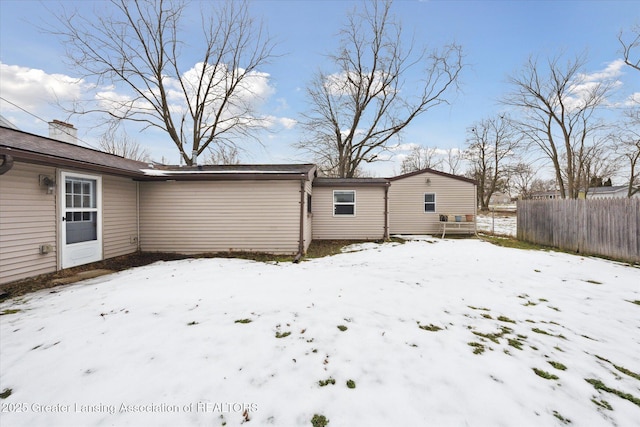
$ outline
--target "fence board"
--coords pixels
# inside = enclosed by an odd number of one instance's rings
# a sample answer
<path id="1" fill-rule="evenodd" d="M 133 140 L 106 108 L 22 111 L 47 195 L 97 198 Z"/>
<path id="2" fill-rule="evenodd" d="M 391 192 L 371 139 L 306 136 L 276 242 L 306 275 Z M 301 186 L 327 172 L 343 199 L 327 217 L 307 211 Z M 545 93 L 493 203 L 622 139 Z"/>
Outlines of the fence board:
<path id="1" fill-rule="evenodd" d="M 598 255 L 640 264 L 640 198 L 578 199 L 528 200 L 518 202 L 517 215 L 517 239 L 587 255 Z"/>

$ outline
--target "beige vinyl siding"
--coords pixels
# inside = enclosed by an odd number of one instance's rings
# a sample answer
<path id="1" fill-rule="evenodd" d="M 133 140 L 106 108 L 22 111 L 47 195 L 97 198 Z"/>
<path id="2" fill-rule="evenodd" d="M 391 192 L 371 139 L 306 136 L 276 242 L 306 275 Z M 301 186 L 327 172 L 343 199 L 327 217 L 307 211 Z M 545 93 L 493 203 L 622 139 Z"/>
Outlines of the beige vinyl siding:
<path id="1" fill-rule="evenodd" d="M 440 230 L 439 214 L 476 214 L 475 184 L 469 182 L 436 174 L 426 172 L 421 174 L 414 175 L 391 181 L 389 192 L 390 234 L 427 234 L 436 233 Z M 434 193 L 436 197 L 436 213 L 424 213 L 424 193 Z"/>
<path id="2" fill-rule="evenodd" d="M 103 176 L 102 184 L 103 230 L 104 259 L 132 253 L 138 249 L 135 239 L 137 235 L 137 205 L 136 182 L 127 178 L 111 176 Z"/>
<path id="3" fill-rule="evenodd" d="M 355 187 L 314 187 L 313 194 L 313 239 L 324 240 L 337 239 L 372 240 L 384 238 L 385 210 L 384 187 Z M 355 190 L 355 215 L 334 215 L 333 194 L 334 190 L 339 191 Z"/>
<path id="4" fill-rule="evenodd" d="M 249 251 L 288 254 L 298 253 L 300 214 L 300 180 L 278 181 L 146 182 L 140 183 L 140 244 L 143 251 L 184 253 L 188 254 L 230 251 Z"/>
<path id="5" fill-rule="evenodd" d="M 16 162 L 11 170 L 0 176 L 0 284 L 14 281 L 37 275 L 56 271 L 57 266 L 56 247 L 56 205 L 55 194 L 47 194 L 47 188 L 39 185 L 39 175 L 46 175 L 55 179 L 56 173 L 54 168 L 40 166 Z M 44 244 L 52 245 L 53 251 L 44 255 L 40 254 L 40 246 Z"/>

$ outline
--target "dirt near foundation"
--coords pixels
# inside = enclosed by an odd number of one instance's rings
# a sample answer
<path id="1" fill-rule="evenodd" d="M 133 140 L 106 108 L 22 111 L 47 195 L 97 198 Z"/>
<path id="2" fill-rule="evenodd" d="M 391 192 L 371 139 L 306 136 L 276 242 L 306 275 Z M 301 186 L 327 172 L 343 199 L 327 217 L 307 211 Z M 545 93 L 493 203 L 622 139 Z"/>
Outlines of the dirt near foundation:
<path id="1" fill-rule="evenodd" d="M 120 271 L 135 267 L 147 265 L 159 261 L 167 261 L 188 258 L 186 255 L 162 253 L 146 253 L 140 252 L 109 259 L 76 267 L 61 270 L 53 273 L 40 275 L 0 286 L 0 301 L 44 289 L 53 288 L 62 285 L 89 278 L 91 274 L 82 274 L 97 270 L 101 270 Z"/>
<path id="2" fill-rule="evenodd" d="M 249 259 L 262 262 L 292 262 L 296 258 L 292 255 L 279 255 L 251 252 L 235 252 L 207 253 L 195 255 L 186 255 L 173 253 L 137 252 L 130 254 L 116 257 L 101 261 L 37 276 L 3 285 L 0 285 L 0 301 L 37 291 L 51 288 L 55 292 L 55 287 L 83 280 L 103 274 L 151 264 L 158 261 L 168 261 L 192 258 L 212 258 L 216 257 Z M 313 241 L 307 251 L 305 258 L 317 258 L 340 253 L 343 247 L 355 243 L 359 243 L 363 241 L 343 240 L 326 240 L 324 241 Z M 401 241 L 401 239 L 390 239 L 396 241 Z"/>

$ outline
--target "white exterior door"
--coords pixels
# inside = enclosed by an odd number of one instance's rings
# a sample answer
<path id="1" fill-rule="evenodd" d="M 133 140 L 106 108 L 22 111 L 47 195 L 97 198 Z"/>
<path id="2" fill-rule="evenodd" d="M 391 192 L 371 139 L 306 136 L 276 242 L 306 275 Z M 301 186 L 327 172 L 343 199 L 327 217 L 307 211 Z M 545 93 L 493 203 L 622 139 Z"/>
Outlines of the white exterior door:
<path id="1" fill-rule="evenodd" d="M 66 268 L 102 260 L 102 238 L 101 177 L 97 176 L 67 172 L 61 172 L 61 183 L 61 221 L 60 231 L 61 241 L 61 267 Z"/>

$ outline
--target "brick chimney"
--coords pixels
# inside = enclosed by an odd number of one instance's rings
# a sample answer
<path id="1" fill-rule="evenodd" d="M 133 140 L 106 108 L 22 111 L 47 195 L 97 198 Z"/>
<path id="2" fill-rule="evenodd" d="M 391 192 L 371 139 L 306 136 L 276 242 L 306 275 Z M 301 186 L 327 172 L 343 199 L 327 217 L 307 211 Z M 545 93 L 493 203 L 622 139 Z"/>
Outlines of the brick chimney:
<path id="1" fill-rule="evenodd" d="M 68 143 L 77 144 L 77 129 L 71 124 L 57 120 L 53 120 L 52 122 L 49 122 L 49 138 L 54 139 Z"/>

